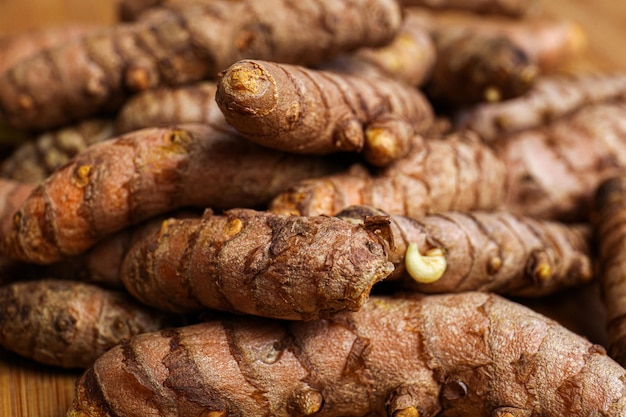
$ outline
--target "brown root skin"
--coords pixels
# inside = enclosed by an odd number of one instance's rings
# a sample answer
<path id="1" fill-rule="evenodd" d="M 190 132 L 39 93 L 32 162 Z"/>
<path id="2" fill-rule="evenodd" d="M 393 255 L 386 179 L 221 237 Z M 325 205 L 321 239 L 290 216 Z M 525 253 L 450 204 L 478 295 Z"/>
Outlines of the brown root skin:
<path id="1" fill-rule="evenodd" d="M 78 380 L 74 402 L 67 417 L 123 415 L 129 417 L 165 414 L 165 410 L 176 415 L 247 416 L 273 415 L 277 417 L 314 415 L 322 417 L 357 416 L 414 416 L 433 417 L 437 415 L 492 417 L 540 415 L 546 417 L 602 415 L 608 417 L 622 416 L 626 411 L 626 371 L 607 356 L 603 349 L 529 309 L 492 294 L 464 293 L 417 298 L 391 298 L 373 297 L 358 312 L 342 313 L 332 319 L 307 322 L 264 321 L 247 318 L 226 318 L 162 332 L 138 336 L 106 353 Z"/>
<path id="2" fill-rule="evenodd" d="M 215 102 L 216 83 L 208 81 L 183 86 L 171 87 L 162 87 L 141 92 L 134 95 L 127 100 L 117 114 L 115 121 L 115 129 L 118 134 L 126 133 L 143 128 L 177 125 L 191 123 L 206 123 L 210 125 L 225 123 L 223 115 Z"/>
<path id="3" fill-rule="evenodd" d="M 258 60 L 245 60 L 235 63 L 222 73 L 218 82 L 216 100 L 227 122 L 248 139 L 271 148 L 302 154 L 325 154 L 342 151 L 360 152 L 369 138 L 365 132 L 372 123 L 389 114 L 407 123 L 413 131 L 411 135 L 405 133 L 396 139 L 397 129 L 389 129 L 390 138 L 402 144 L 393 147 L 398 152 L 407 152 L 408 136 L 426 131 L 433 122 L 433 110 L 421 92 L 404 84 L 389 79 L 359 77 Z M 405 155 L 401 153 L 392 157 L 397 158 Z"/>
<path id="4" fill-rule="evenodd" d="M 247 209 L 231 209 L 221 215 L 207 214 L 201 219 L 165 220 L 159 231 L 139 240 L 129 251 L 124 260 L 121 276 L 127 290 L 144 303 L 167 311 L 180 312 L 214 309 L 284 319 L 308 320 L 331 316 L 342 310 L 357 310 L 367 300 L 372 286 L 392 272 L 393 266 L 387 259 L 386 243 L 373 232 L 332 217 L 321 216 L 313 217 L 285 216 Z"/>
<path id="5" fill-rule="evenodd" d="M 47 279 L 13 283 L 0 288 L 0 346 L 44 364 L 67 368 L 85 368 L 91 365 L 97 357 L 122 341 L 140 333 L 157 331 L 167 326 L 179 325 L 182 321 L 172 316 L 157 312 L 138 303 L 125 293 L 103 289 L 89 284 L 60 280 Z"/>
<path id="6" fill-rule="evenodd" d="M 530 89 L 539 73 L 537 63 L 507 37 L 487 35 L 460 30 L 459 31 L 442 33 L 435 37 L 437 52 L 437 59 L 432 72 L 432 76 L 424 88 L 431 99 L 447 105 L 459 106 L 482 102 L 497 102 L 522 95 Z"/>
<path id="7" fill-rule="evenodd" d="M 458 112 L 453 123 L 457 129 L 470 129 L 476 131 L 485 141 L 505 140 L 510 135 L 524 130 L 538 128 L 574 112 L 588 105 L 608 102 L 626 97 L 626 74 L 605 72 L 573 75 L 560 74 L 540 77 L 532 88 L 525 94 L 517 98 L 508 100 L 498 103 L 483 103 Z"/>
<path id="8" fill-rule="evenodd" d="M 394 272 L 384 280 L 392 287 L 400 286 L 425 293 L 447 293 L 469 291 L 488 291 L 509 296 L 538 297 L 558 292 L 570 287 L 585 285 L 593 279 L 593 270 L 589 228 L 582 225 L 570 225 L 518 216 L 503 212 L 457 212 L 452 211 L 429 215 L 419 219 L 396 215 L 389 216 L 391 229 L 389 259 L 395 266 Z M 367 225 L 385 213 L 369 207 L 352 206 L 335 215 L 340 218 Z M 423 262 L 430 263 L 442 273 L 437 277 L 432 277 L 433 272 L 427 264 L 419 274 L 411 274 L 404 265 L 406 261 L 419 262 L 407 258 L 414 253 L 408 251 L 411 244 L 426 258 Z M 442 253 L 444 260 L 439 259 L 438 251 Z"/>
<path id="9" fill-rule="evenodd" d="M 323 175 L 338 169 L 337 162 L 319 157 L 291 155 L 263 148 L 233 134 L 207 125 L 146 129 L 132 132 L 114 139 L 90 146 L 40 184 L 16 211 L 14 215 L 5 217 L 2 247 L 4 254 L 9 257 L 35 263 L 52 263 L 82 253 L 104 238 L 130 225 L 184 206 L 219 209 L 237 207 L 256 207 L 264 205 L 275 195 L 302 179 Z"/>
<path id="10" fill-rule="evenodd" d="M 623 126 L 626 115 L 626 105 L 619 102 L 591 104 L 574 113 L 553 122 L 540 129 L 531 129 L 511 135 L 505 140 L 494 143 L 495 150 L 500 160 L 506 164 L 507 195 L 501 209 L 522 215 L 545 219 L 556 219 L 567 222 L 584 221 L 588 220 L 595 190 L 600 182 L 622 170 L 626 165 L 626 131 Z"/>
<path id="11" fill-rule="evenodd" d="M 623 252 L 626 247 L 626 230 L 623 226 L 626 212 L 626 179 L 622 172 L 603 181 L 599 186 L 594 196 L 594 203 L 592 220 L 597 248 L 599 278 L 603 304 L 606 310 L 608 345 L 609 355 L 622 365 L 626 366 L 626 323 L 624 319 L 626 312 L 623 301 L 626 288 L 624 256 Z"/>
<path id="12" fill-rule="evenodd" d="M 395 0 L 357 0 L 338 3 L 334 0 L 285 3 L 281 0 L 241 1 L 216 0 L 209 2 L 177 2 L 153 9 L 147 17 L 131 23 L 121 23 L 65 44 L 59 48 L 46 50 L 15 66 L 0 77 L 0 115 L 15 127 L 46 129 L 66 124 L 71 121 L 92 116 L 98 112 L 116 110 L 130 94 L 164 85 L 180 85 L 214 77 L 221 71 L 240 59 L 251 58 L 306 65 L 313 65 L 337 55 L 365 46 L 375 47 L 384 45 L 391 41 L 399 29 L 402 19 L 401 8 Z"/>
<path id="13" fill-rule="evenodd" d="M 274 197 L 270 205 L 271 211 L 309 215 L 325 214 L 331 216 L 351 205 L 365 205 L 379 208 L 390 214 L 401 214 L 416 218 L 420 218 L 429 213 L 452 210 L 494 209 L 500 206 L 505 196 L 505 168 L 490 148 L 483 144 L 477 136 L 470 132 L 457 132 L 442 139 L 438 138 L 426 139 L 415 137 L 409 154 L 383 169 L 373 173 L 357 164 L 348 171 L 301 182 Z"/>
<path id="14" fill-rule="evenodd" d="M 68 162 L 81 151 L 91 145 L 112 138 L 114 135 L 112 122 L 107 119 L 90 119 L 79 122 L 75 125 L 65 127 L 40 134 L 32 140 L 24 143 L 18 147 L 6 158 L 1 162 L 0 173 L 3 177 L 27 183 L 39 183 L 46 179 L 51 173 Z"/>
<path id="15" fill-rule="evenodd" d="M 382 77 L 394 79 L 416 87 L 423 85 L 430 76 L 436 59 L 436 50 L 432 37 L 422 23 L 420 19 L 416 19 L 414 14 L 409 13 L 404 16 L 403 23 L 398 34 L 390 44 L 379 48 L 362 48 L 350 54 L 345 54 L 332 60 L 322 63 L 318 68 L 322 70 L 363 77 Z"/>

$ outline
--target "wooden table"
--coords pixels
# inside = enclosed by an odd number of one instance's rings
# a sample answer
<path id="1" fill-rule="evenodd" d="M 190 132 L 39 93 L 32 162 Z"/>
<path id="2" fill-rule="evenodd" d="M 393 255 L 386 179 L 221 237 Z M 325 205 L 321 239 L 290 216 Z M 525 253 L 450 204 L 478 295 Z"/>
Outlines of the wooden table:
<path id="1" fill-rule="evenodd" d="M 27 361 L 0 349 L 0 417 L 63 417 L 73 395 L 73 386 L 79 371 L 61 371 Z M 589 35 L 590 45 L 584 56 L 572 65 L 578 69 L 626 69 L 626 3 L 618 0 L 544 0 L 545 13 L 570 17 L 581 23 Z M 79 0 L 24 0 L 18 1 L 0 0 L 0 35 L 47 24 L 61 24 L 75 20 L 93 22 L 111 23 L 115 20 L 114 2 L 110 0 L 101 0 L 97 2 L 87 2 Z M 574 330 L 584 334 L 593 341 L 602 342 L 604 323 L 594 323 L 586 313 L 581 314 L 577 304 L 590 297 L 594 303 L 596 292 L 575 292 L 555 299 L 572 306 L 572 311 L 577 312 L 582 319 Z M 603 314 L 595 304 L 593 313 L 597 315 Z"/>

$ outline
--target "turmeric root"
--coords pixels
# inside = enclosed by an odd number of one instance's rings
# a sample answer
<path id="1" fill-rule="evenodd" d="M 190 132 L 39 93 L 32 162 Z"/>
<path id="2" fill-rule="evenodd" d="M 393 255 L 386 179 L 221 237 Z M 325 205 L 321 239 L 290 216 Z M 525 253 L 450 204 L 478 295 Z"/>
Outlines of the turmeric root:
<path id="1" fill-rule="evenodd" d="M 167 326 L 180 325 L 182 321 L 173 316 L 154 311 L 138 303 L 125 293 L 104 289 L 88 284 L 62 280 L 45 279 L 33 281 L 17 282 L 0 287 L 0 346 L 41 363 L 68 368 L 85 368 L 91 365 L 97 357 L 123 340 L 140 333 L 157 331 Z"/>
<path id="2" fill-rule="evenodd" d="M 310 215 L 333 215 L 351 205 L 363 205 L 376 207 L 390 214 L 401 214 L 416 218 L 420 218 L 429 213 L 451 210 L 491 210 L 501 205 L 505 192 L 505 167 L 490 148 L 482 143 L 473 132 L 459 132 L 442 139 L 425 140 L 416 136 L 411 152 L 384 169 L 372 173 L 359 164 L 347 171 L 300 182 L 275 197 L 270 204 L 271 211 Z"/>
<path id="3" fill-rule="evenodd" d="M 224 318 L 195 325 L 137 336 L 104 354 L 78 379 L 74 401 L 66 417 L 143 416 L 325 416 L 452 416 L 503 417 L 515 416 L 574 417 L 593 416 L 617 417 L 626 414 L 626 370 L 607 356 L 603 349 L 528 308 L 491 294 L 465 293 L 409 298 L 372 297 L 358 312 L 343 313 L 332 319 L 307 322 L 290 322 L 243 318 Z"/>
<path id="4" fill-rule="evenodd" d="M 32 140 L 23 143 L 18 147 L 6 158 L 2 162 L 0 166 L 0 173 L 3 177 L 26 183 L 38 183 L 44 180 L 54 171 L 66 163 L 86 147 L 113 137 L 114 135 L 112 122 L 107 119 L 88 119 L 72 126 L 67 126 L 60 129 L 42 133 Z"/>
<path id="5" fill-rule="evenodd" d="M 509 136 L 505 140 L 494 142 L 495 151 L 506 166 L 507 193 L 502 206 L 504 210 L 533 217 L 566 221 L 588 221 L 592 205 L 593 195 L 600 182 L 626 167 L 626 107 L 624 103 L 613 102 L 589 105 L 542 128 L 524 131 Z"/>
<path id="6" fill-rule="evenodd" d="M 592 218 L 598 255 L 598 271 L 602 300 L 606 310 L 608 349 L 609 355 L 622 365 L 626 366 L 626 333 L 625 329 L 626 305 L 623 294 L 626 286 L 625 274 L 626 268 L 624 264 L 623 255 L 626 242 L 626 234 L 624 230 L 624 213 L 626 213 L 626 178 L 620 173 L 605 180 L 600 184 L 594 197 L 594 209 Z"/>
<path id="7" fill-rule="evenodd" d="M 331 316 L 342 310 L 357 310 L 366 301 L 373 285 L 391 273 L 393 266 L 387 259 L 386 244 L 371 230 L 331 217 L 285 216 L 246 209 L 232 209 L 219 216 L 208 212 L 202 219 L 166 220 L 159 231 L 141 240 L 131 248 L 124 260 L 121 276 L 127 290 L 144 303 L 167 311 L 186 312 L 202 310 L 207 308 L 276 318 L 306 320 Z"/>
<path id="8" fill-rule="evenodd" d="M 523 130 L 540 127 L 590 104 L 605 102 L 626 97 L 626 74 L 620 73 L 591 73 L 587 74 L 553 75 L 540 77 L 530 91 L 520 97 L 498 103 L 487 103 L 476 105 L 458 113 L 454 122 L 457 129 L 470 129 L 476 131 L 485 141 L 493 141 Z"/>
<path id="9" fill-rule="evenodd" d="M 226 122 L 215 101 L 216 83 L 207 81 L 188 85 L 173 87 L 162 87 L 138 93 L 128 99 L 117 113 L 115 120 L 115 130 L 120 134 L 143 128 L 175 125 L 190 123 L 206 123 L 212 125 Z"/>
<path id="10" fill-rule="evenodd" d="M 118 108 L 129 94 L 163 85 L 179 85 L 213 77 L 219 72 L 240 59 L 253 58 L 311 65 L 348 51 L 367 46 L 381 46 L 391 41 L 402 23 L 401 9 L 395 0 L 352 0 L 338 3 L 334 0 L 309 2 L 276 0 L 256 1 L 252 0 L 238 1 L 219 0 L 207 2 L 183 2 L 163 6 L 151 12 L 150 17 L 133 23 L 120 23 L 104 31 L 82 37 L 59 48 L 46 50 L 15 66 L 0 78 L 0 117 L 14 126 L 43 129 L 61 125 L 76 119 L 92 116 L 99 112 Z"/>
<path id="11" fill-rule="evenodd" d="M 90 25 L 79 23 L 59 25 L 23 31 L 10 35 L 6 35 L 0 38 L 0 74 L 2 74 L 14 65 L 23 60 L 45 49 L 61 45 L 71 40 L 102 28 L 95 24 Z"/>
<path id="12" fill-rule="evenodd" d="M 318 66 L 319 69 L 364 77 L 385 77 L 397 80 L 416 87 L 423 85 L 430 78 L 436 58 L 436 52 L 434 43 L 430 34 L 422 24 L 421 19 L 416 19 L 414 14 L 406 14 L 399 32 L 390 44 L 379 48 L 362 48 L 352 53 L 342 55 L 332 60 L 325 62 Z"/>
<path id="13" fill-rule="evenodd" d="M 433 111 L 429 103 L 418 90 L 392 80 L 364 78 L 313 70 L 298 66 L 286 65 L 263 61 L 243 60 L 232 65 L 221 74 L 217 87 L 216 100 L 227 122 L 245 137 L 264 146 L 290 152 L 306 154 L 325 154 L 342 151 L 361 151 L 365 146 L 369 148 L 370 162 L 380 166 L 376 159 L 378 146 L 384 163 L 407 154 L 412 134 L 426 131 L 433 122 Z M 381 117 L 393 115 L 410 129 L 369 129 L 369 125 Z"/>
<path id="14" fill-rule="evenodd" d="M 391 281 L 400 280 L 403 287 L 426 293 L 446 293 L 468 291 L 489 291 L 510 296 L 539 297 L 560 291 L 568 287 L 586 284 L 593 278 L 592 269 L 589 228 L 582 225 L 569 225 L 517 216 L 504 212 L 444 212 L 416 219 L 398 215 L 389 216 L 377 209 L 360 206 L 353 206 L 337 214 L 339 218 L 363 224 L 370 228 L 381 221 L 391 222 L 389 259 L 394 265 L 394 272 L 384 280 L 394 287 L 398 286 Z"/>
<path id="15" fill-rule="evenodd" d="M 184 206 L 207 208 L 257 207 L 269 202 L 273 196 L 302 179 L 323 175 L 337 170 L 337 162 L 319 157 L 292 155 L 263 148 L 233 134 L 207 125 L 173 128 L 156 128 L 140 130 L 88 147 L 38 186 L 3 226 L 2 252 L 8 257 L 35 263 L 51 263 L 83 252 L 105 237 L 130 225 Z"/>
<path id="16" fill-rule="evenodd" d="M 434 38 L 437 56 L 431 77 L 425 87 L 425 91 L 431 100 L 445 105 L 460 106 L 486 101 L 493 102 L 520 96 L 531 88 L 539 72 L 537 64 L 518 46 L 506 37 L 489 35 L 467 31 L 443 32 Z"/>

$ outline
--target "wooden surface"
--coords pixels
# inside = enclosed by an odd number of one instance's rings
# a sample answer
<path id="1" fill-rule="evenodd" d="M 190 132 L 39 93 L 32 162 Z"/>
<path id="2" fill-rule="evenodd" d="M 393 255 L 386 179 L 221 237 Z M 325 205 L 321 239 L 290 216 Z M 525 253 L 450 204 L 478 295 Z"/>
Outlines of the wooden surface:
<path id="1" fill-rule="evenodd" d="M 20 358 L 13 354 L 0 350 L 0 417 L 63 417 L 73 395 L 73 384 L 79 373 L 75 371 L 61 371 L 42 366 Z M 543 0 L 546 14 L 567 16 L 577 20 L 589 34 L 589 47 L 584 57 L 575 63 L 575 68 L 588 69 L 626 69 L 626 3 L 622 0 Z M 112 0 L 100 0 L 96 2 L 87 2 L 80 0 L 23 0 L 19 1 L 0 0 L 0 35 L 49 24 L 53 25 L 73 21 L 113 23 L 114 19 L 114 4 Z M 581 306 L 595 303 L 595 293 L 575 293 L 554 299 L 554 303 L 563 301 L 574 315 L 568 317 L 576 331 L 583 333 L 593 341 L 602 342 L 602 323 L 595 323 Z M 589 307 L 598 315 L 602 315 L 596 304 Z M 543 312 L 548 312 L 544 307 Z"/>

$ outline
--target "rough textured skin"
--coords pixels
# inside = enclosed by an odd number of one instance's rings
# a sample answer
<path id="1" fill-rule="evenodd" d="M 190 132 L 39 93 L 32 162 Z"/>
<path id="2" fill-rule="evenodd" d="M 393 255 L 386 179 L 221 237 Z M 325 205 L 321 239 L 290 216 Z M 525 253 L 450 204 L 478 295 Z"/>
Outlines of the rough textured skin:
<path id="1" fill-rule="evenodd" d="M 89 25 L 81 23 L 68 23 L 61 26 L 54 26 L 23 31 L 15 34 L 0 37 L 0 75 L 19 62 L 45 49 L 61 45 L 73 39 L 101 28 L 97 25 L 93 24 Z"/>
<path id="2" fill-rule="evenodd" d="M 487 103 L 476 105 L 458 113 L 454 120 L 455 128 L 460 129 L 470 129 L 475 131 L 486 141 L 504 140 L 513 133 L 542 126 L 569 114 L 587 105 L 626 98 L 626 74 L 616 73 L 588 73 L 586 74 L 562 74 L 545 76 L 538 79 L 530 91 L 520 97 L 498 103 Z"/>
<path id="3" fill-rule="evenodd" d="M 363 46 L 381 46 L 391 41 L 399 29 L 402 20 L 400 6 L 393 0 L 320 0 L 303 2 L 298 0 L 234 1 L 220 0 L 207 2 L 181 2 L 154 9 L 149 17 L 133 23 L 119 23 L 111 28 L 66 44 L 61 48 L 46 50 L 34 56 L 28 63 L 18 64 L 0 78 L 0 115 L 14 126 L 48 128 L 92 115 L 99 111 L 118 107 L 128 94 L 163 85 L 178 85 L 213 77 L 219 72 L 240 59 L 251 58 L 310 65 Z"/>
<path id="4" fill-rule="evenodd" d="M 555 121 L 542 128 L 524 131 L 509 136 L 506 140 L 495 142 L 496 153 L 506 166 L 507 195 L 502 208 L 509 211 L 532 217 L 565 221 L 575 221 L 588 220 L 594 192 L 601 181 L 626 167 L 626 105 L 622 103 L 599 103 L 584 107 L 577 112 Z"/>
<path id="5" fill-rule="evenodd" d="M 60 280 L 46 279 L 13 283 L 0 288 L 0 346 L 41 363 L 68 368 L 85 368 L 91 365 L 97 357 L 123 340 L 140 333 L 156 331 L 180 323 L 171 316 L 153 310 L 140 304 L 123 292 L 108 290 L 84 283 Z"/>
<path id="6" fill-rule="evenodd" d="M 89 119 L 80 122 L 75 125 L 65 127 L 40 134 L 32 140 L 24 143 L 17 148 L 6 158 L 2 162 L 0 166 L 0 176 L 27 183 L 38 183 L 43 181 L 54 171 L 68 162 L 81 151 L 92 144 L 112 138 L 114 134 L 112 121 L 107 119 Z"/>
<path id="7" fill-rule="evenodd" d="M 215 101 L 216 83 L 208 81 L 174 87 L 161 87 L 138 93 L 127 100 L 116 115 L 115 124 L 116 132 L 125 133 L 143 128 L 175 125 L 189 123 L 206 123 L 213 125 L 225 122 L 221 111 Z"/>
<path id="8" fill-rule="evenodd" d="M 333 215 L 350 205 L 365 205 L 379 208 L 391 214 L 401 214 L 416 218 L 420 218 L 429 213 L 454 210 L 494 209 L 500 205 L 505 196 L 505 167 L 488 146 L 483 144 L 477 136 L 470 132 L 451 134 L 444 139 L 434 138 L 426 140 L 416 137 L 412 152 L 384 169 L 371 173 L 358 164 L 348 171 L 301 182 L 275 197 L 270 204 L 271 210 L 306 215 L 326 214 Z"/>
<path id="9" fill-rule="evenodd" d="M 539 72 L 538 66 L 526 52 L 505 36 L 475 33 L 470 30 L 439 32 L 434 38 L 437 55 L 431 78 L 424 89 L 431 99 L 448 105 L 457 106 L 487 101 L 492 102 L 520 96 L 531 88 Z"/>
<path id="10" fill-rule="evenodd" d="M 417 21 L 435 37 L 450 33 L 458 32 L 496 38 L 504 38 L 522 50 L 533 63 L 543 72 L 550 72 L 563 67 L 563 64 L 583 51 L 587 44 L 587 37 L 585 32 L 578 24 L 571 20 L 561 18 L 542 16 L 535 16 L 525 19 L 513 19 L 494 16 L 479 16 L 468 13 L 432 11 L 419 8 L 407 8 L 407 14 Z"/>
<path id="11" fill-rule="evenodd" d="M 624 295 L 626 288 L 624 252 L 626 245 L 626 230 L 624 225 L 626 210 L 626 177 L 620 174 L 603 181 L 599 186 L 594 198 L 594 212 L 592 218 L 595 234 L 595 242 L 597 246 L 598 266 L 598 274 L 603 302 L 606 310 L 608 346 L 609 355 L 622 365 L 626 367 L 626 305 L 624 301 Z"/>
<path id="12" fill-rule="evenodd" d="M 209 212 L 202 219 L 166 220 L 159 231 L 139 241 L 126 255 L 122 269 L 122 279 L 127 290 L 144 303 L 167 311 L 184 312 L 213 309 L 284 319 L 308 320 L 331 316 L 342 310 L 358 310 L 367 299 L 372 286 L 392 272 L 393 266 L 387 259 L 386 244 L 372 231 L 336 218 L 323 216 L 310 217 L 286 216 L 247 209 L 232 209 L 219 216 Z"/>
<path id="13" fill-rule="evenodd" d="M 263 148 L 233 134 L 207 125 L 189 126 L 174 128 L 155 128 L 136 131 L 89 147 L 39 185 L 3 226 L 2 251 L 9 257 L 37 263 L 51 263 L 83 252 L 108 235 L 153 216 L 187 206 L 207 208 L 257 207 L 269 202 L 273 196 L 300 180 L 326 174 L 337 169 L 335 162 L 318 157 L 291 155 Z"/>
<path id="14" fill-rule="evenodd" d="M 324 70 L 359 76 L 374 77 L 386 77 L 401 81 L 411 86 L 422 86 L 430 76 L 437 56 L 433 40 L 429 32 L 415 14 L 405 14 L 403 22 L 399 32 L 390 44 L 379 48 L 362 48 L 350 54 L 345 54 L 332 60 L 323 63 L 317 67 Z"/>
<path id="15" fill-rule="evenodd" d="M 361 222 L 369 228 L 381 221 L 381 217 L 391 221 L 391 246 L 388 259 L 394 263 L 394 272 L 385 281 L 400 280 L 404 287 L 426 293 L 447 293 L 467 291 L 489 291 L 509 296 L 539 297 L 558 292 L 568 287 L 583 285 L 589 282 L 593 276 L 589 228 L 582 225 L 575 226 L 517 216 L 504 212 L 447 212 L 435 214 L 416 219 L 398 215 L 386 216 L 381 210 L 360 206 L 353 206 L 337 214 L 339 218 Z M 417 243 L 421 255 L 426 254 L 428 250 L 438 248 L 443 249 L 447 265 L 442 277 L 431 283 L 417 283 L 407 272 L 404 265 L 406 251 L 409 243 Z"/>
<path id="16" fill-rule="evenodd" d="M 308 322 L 259 321 L 248 318 L 223 319 L 158 333 L 140 335 L 106 353 L 81 377 L 76 388 L 76 397 L 66 417 L 225 416 L 314 416 L 325 417 L 368 416 L 522 417 L 530 416 L 557 417 L 622 416 L 626 411 L 626 371 L 606 355 L 603 349 L 529 309 L 492 294 L 466 293 L 409 299 L 373 298 L 358 312 L 340 314 L 333 319 Z"/>
<path id="17" fill-rule="evenodd" d="M 368 127 L 379 118 L 390 114 L 398 116 L 411 126 L 414 133 L 424 133 L 433 123 L 433 111 L 430 104 L 419 90 L 390 79 L 353 76 L 264 61 L 244 60 L 234 64 L 222 73 L 217 85 L 216 101 L 227 122 L 248 139 L 271 148 L 302 154 L 325 154 L 342 151 L 361 151 L 372 138 L 368 135 Z M 407 153 L 413 132 L 393 138 L 397 140 L 398 158 Z"/>
<path id="18" fill-rule="evenodd" d="M 519 17 L 527 13 L 533 6 L 536 3 L 535 0 L 399 0 L 403 6 L 416 6 L 438 10 L 460 10 L 480 13 L 497 14 Z"/>

